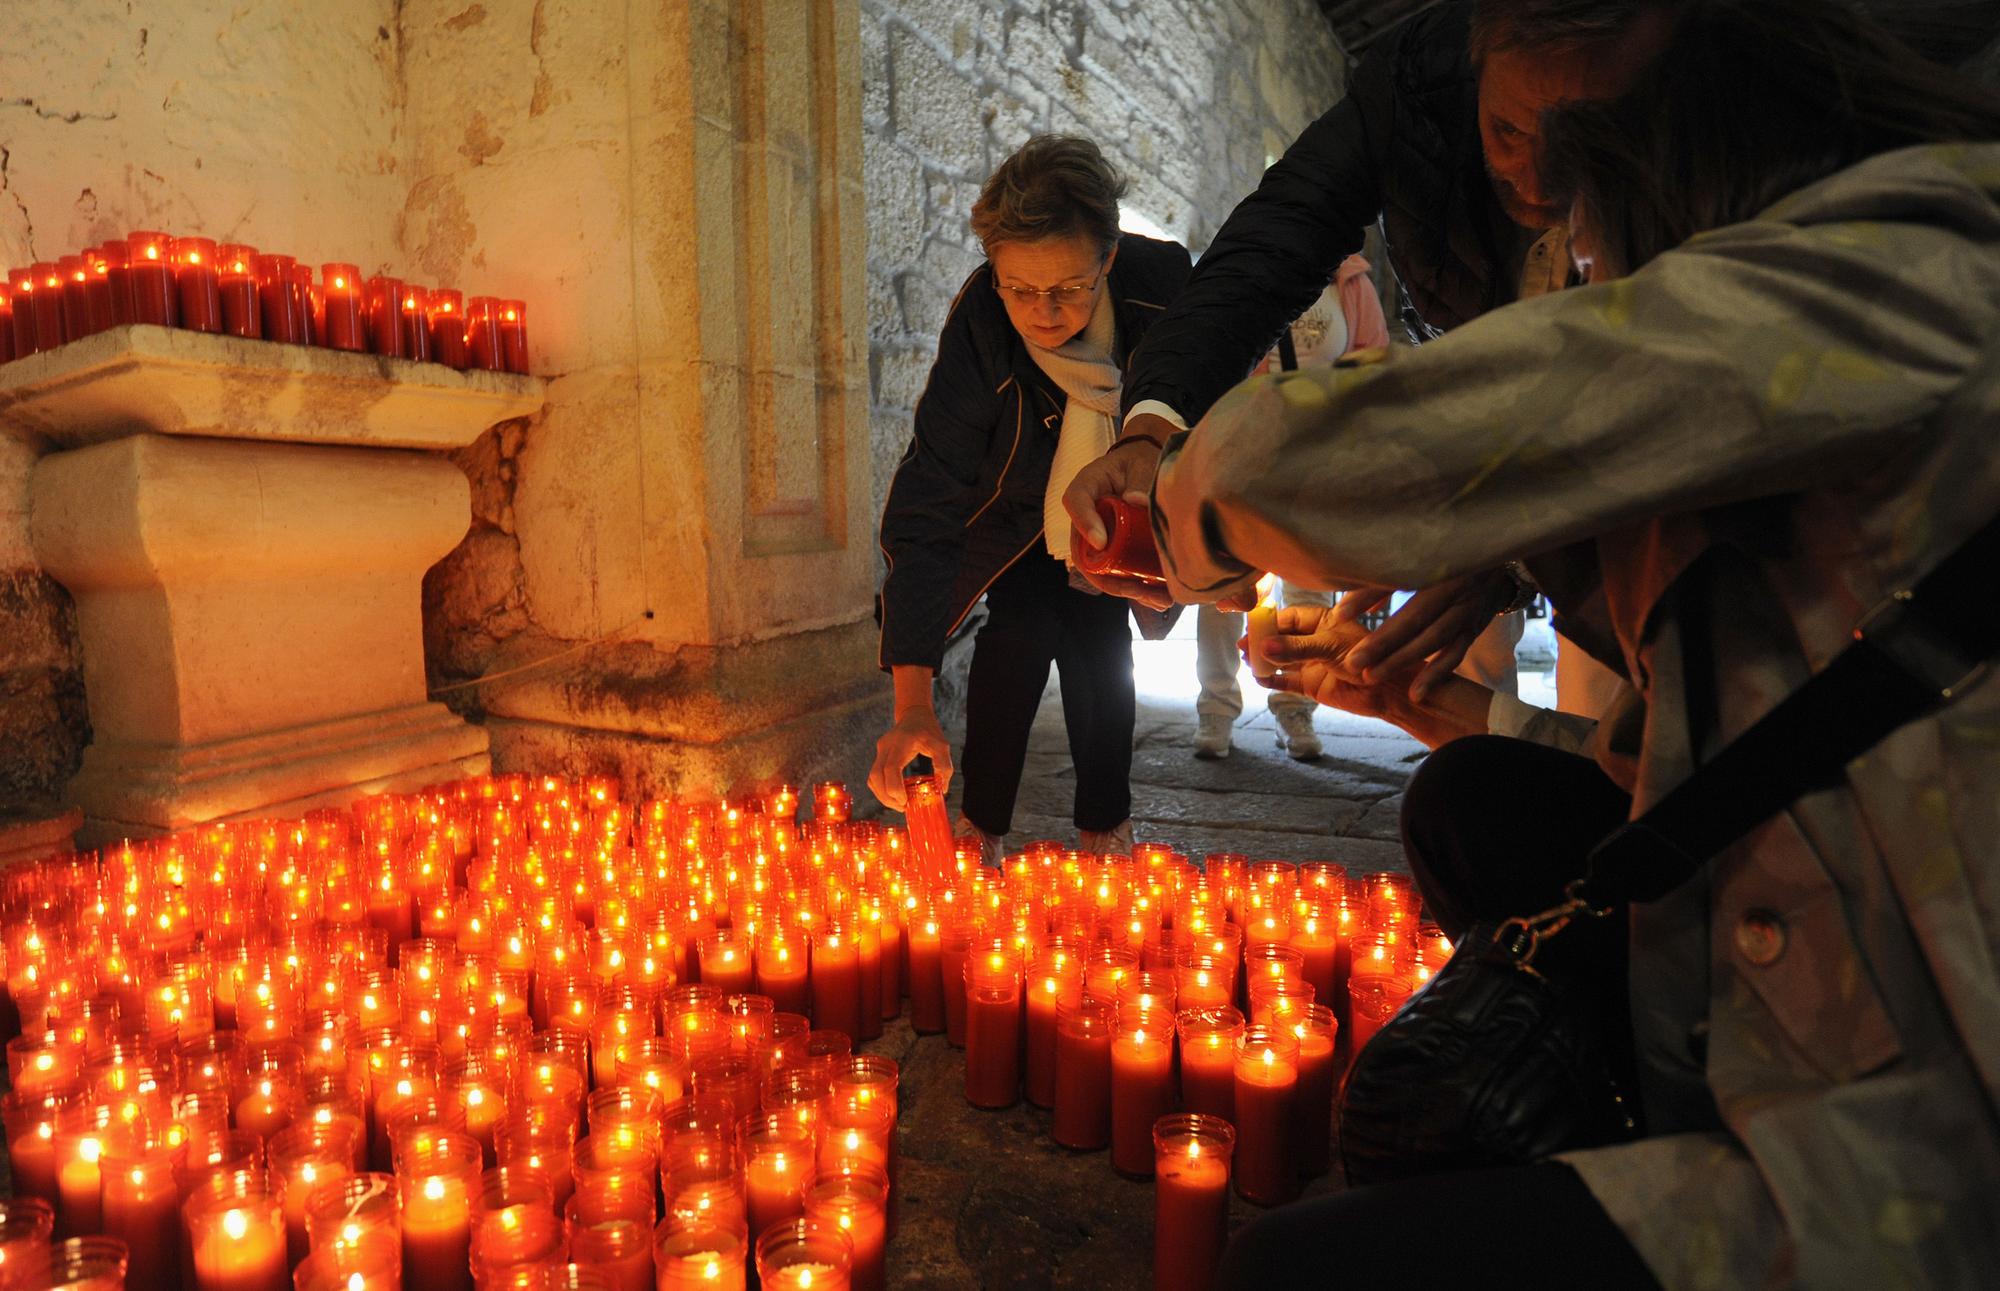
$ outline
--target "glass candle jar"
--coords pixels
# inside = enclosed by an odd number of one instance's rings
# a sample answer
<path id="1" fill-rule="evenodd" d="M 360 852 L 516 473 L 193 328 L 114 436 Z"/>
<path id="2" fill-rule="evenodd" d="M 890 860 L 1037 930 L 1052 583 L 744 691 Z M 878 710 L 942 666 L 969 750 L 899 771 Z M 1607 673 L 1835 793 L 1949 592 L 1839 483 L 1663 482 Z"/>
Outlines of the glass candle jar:
<path id="1" fill-rule="evenodd" d="M 261 1171 L 240 1171 L 213 1178 L 187 1201 L 183 1209 L 196 1291 L 286 1291 L 290 1279 L 282 1206 Z"/>
<path id="2" fill-rule="evenodd" d="M 850 1272 L 853 1291 L 881 1291 L 885 1288 L 889 1177 L 881 1166 L 855 1160 L 830 1173 L 823 1171 L 805 1193 L 804 1216 L 839 1230 L 849 1238 L 851 1258 Z"/>
<path id="3" fill-rule="evenodd" d="M 1154 1291 L 1209 1291 L 1227 1238 L 1231 1159 L 1236 1137 L 1230 1122 L 1206 1115 L 1185 1113 L 1162 1116 L 1153 1127 L 1155 1197 Z"/>
<path id="4" fill-rule="evenodd" d="M 124 1244 L 115 1237 L 94 1236 L 65 1239 L 51 1247 L 46 1276 L 38 1285 L 56 1291 L 121 1291 L 126 1285 L 129 1257 Z"/>
<path id="5" fill-rule="evenodd" d="M 747 1242 L 743 1225 L 708 1222 L 682 1223 L 671 1217 L 658 1226 L 654 1239 L 654 1259 L 658 1291 L 745 1291 Z"/>
<path id="6" fill-rule="evenodd" d="M 364 1232 L 352 1242 L 322 1247 L 307 1255 L 294 1272 L 294 1291 L 402 1291 L 400 1240 L 392 1233 L 377 1230 Z"/>
<path id="7" fill-rule="evenodd" d="M 315 1188 L 306 1198 L 304 1208 L 309 1250 L 317 1251 L 330 1246 L 352 1245 L 372 1233 L 391 1235 L 396 1241 L 400 1266 L 401 1207 L 394 1177 L 384 1173 L 357 1173 Z"/>
<path id="8" fill-rule="evenodd" d="M 477 1141 L 465 1135 L 447 1132 L 420 1139 L 409 1147 L 396 1172 L 401 1210 L 404 1278 L 427 1291 L 468 1291 L 470 1284 L 469 1263 L 472 1213 L 484 1155 Z"/>
<path id="9" fill-rule="evenodd" d="M 838 1226 L 800 1216 L 763 1231 L 755 1243 L 755 1262 L 761 1286 L 767 1291 L 846 1291 L 851 1286 L 852 1242 Z"/>
<path id="10" fill-rule="evenodd" d="M 1056 1088 L 1051 1133 L 1056 1142 L 1066 1147 L 1086 1150 L 1104 1147 L 1109 1142 L 1112 1068 L 1111 1050 L 1115 1008 L 1114 1002 L 1085 994 L 1074 1006 L 1058 1009 L 1055 1070 Z"/>
<path id="11" fill-rule="evenodd" d="M 0 1291 L 37 1291 L 50 1259 L 54 1219 L 53 1207 L 39 1198 L 24 1196 L 0 1198 Z"/>
<path id="12" fill-rule="evenodd" d="M 1259 1205 L 1275 1205 L 1290 1200 L 1297 1190 L 1294 1127 L 1299 1080 L 1298 1041 L 1290 1032 L 1275 1027 L 1250 1025 L 1237 1040 L 1235 1068 L 1236 1133 L 1235 1181 L 1238 1194 Z"/>

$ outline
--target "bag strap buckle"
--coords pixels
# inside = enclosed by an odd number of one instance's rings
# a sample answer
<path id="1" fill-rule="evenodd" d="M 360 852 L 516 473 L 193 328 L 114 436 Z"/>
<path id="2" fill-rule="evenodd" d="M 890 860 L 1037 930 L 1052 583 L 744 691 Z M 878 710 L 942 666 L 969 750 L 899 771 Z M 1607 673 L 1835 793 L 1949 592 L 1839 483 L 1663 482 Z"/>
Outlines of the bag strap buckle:
<path id="1" fill-rule="evenodd" d="M 1896 591 L 1872 608 L 1853 631 L 1856 641 L 1869 646 L 1913 683 L 1940 701 L 1948 701 L 1983 679 L 1992 664 L 1986 652 L 1967 646 L 1933 616 L 1921 612 L 1915 593 L 1908 589 Z"/>
<path id="2" fill-rule="evenodd" d="M 1593 904 L 1585 895 L 1585 879 L 1576 879 L 1565 885 L 1563 901 L 1536 914 L 1509 919 L 1500 924 L 1496 932 L 1496 941 L 1521 968 L 1539 975 L 1532 962 L 1540 947 L 1578 919 L 1604 917 L 1612 913 L 1614 906 Z"/>

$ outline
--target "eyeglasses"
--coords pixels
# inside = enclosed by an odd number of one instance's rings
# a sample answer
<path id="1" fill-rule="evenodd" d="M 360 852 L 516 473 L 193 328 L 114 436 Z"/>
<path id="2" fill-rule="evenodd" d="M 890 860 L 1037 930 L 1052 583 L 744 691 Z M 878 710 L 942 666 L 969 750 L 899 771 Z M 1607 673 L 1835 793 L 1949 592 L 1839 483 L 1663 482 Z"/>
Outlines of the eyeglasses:
<path id="1" fill-rule="evenodd" d="M 1043 289 L 1009 286 L 995 282 L 995 288 L 1002 298 L 1024 308 L 1033 306 L 1038 298 L 1047 298 L 1058 306 L 1080 303 L 1094 293 L 1104 277 L 1109 265 L 1101 260 L 1099 270 L 1088 284 L 1072 285 Z"/>

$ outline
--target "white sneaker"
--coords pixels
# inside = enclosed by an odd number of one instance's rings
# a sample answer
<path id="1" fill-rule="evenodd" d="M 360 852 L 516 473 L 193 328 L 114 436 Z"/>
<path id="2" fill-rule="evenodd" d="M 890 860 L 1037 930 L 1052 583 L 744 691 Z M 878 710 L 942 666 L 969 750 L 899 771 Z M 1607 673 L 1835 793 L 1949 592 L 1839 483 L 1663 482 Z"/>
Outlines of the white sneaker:
<path id="1" fill-rule="evenodd" d="M 1322 756 L 1323 750 L 1321 742 L 1313 728 L 1311 708 L 1295 708 L 1287 707 L 1273 712 L 1281 732 L 1280 742 L 1292 759 L 1302 761 L 1312 761 Z"/>
<path id="2" fill-rule="evenodd" d="M 1133 822 L 1129 819 L 1108 831 L 1079 830 L 1079 848 L 1083 851 L 1100 855 L 1130 856 L 1133 845 Z"/>
<path id="3" fill-rule="evenodd" d="M 1208 760 L 1227 758 L 1232 748 L 1231 740 L 1233 720 L 1225 714 L 1210 713 L 1198 715 L 1198 726 L 1193 742 L 1193 752 L 1195 757 Z"/>

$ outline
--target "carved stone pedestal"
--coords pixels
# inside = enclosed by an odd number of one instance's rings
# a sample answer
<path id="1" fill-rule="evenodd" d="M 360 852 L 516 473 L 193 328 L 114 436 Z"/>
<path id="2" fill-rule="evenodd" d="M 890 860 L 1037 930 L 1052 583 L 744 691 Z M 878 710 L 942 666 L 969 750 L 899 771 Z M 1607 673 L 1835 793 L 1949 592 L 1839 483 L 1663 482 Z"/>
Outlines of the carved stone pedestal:
<path id="1" fill-rule="evenodd" d="M 469 525 L 469 489 L 459 469 L 433 451 L 467 444 L 487 427 L 541 407 L 541 381 L 142 326 L 120 329 L 0 367 L 0 420 L 58 450 L 39 460 L 31 482 L 31 525 L 38 562 L 76 598 L 93 739 L 68 795 L 85 813 L 84 841 L 159 833 L 217 819 L 291 813 L 487 769 L 487 735 L 426 698 L 419 597 L 423 571 L 451 549 Z"/>

